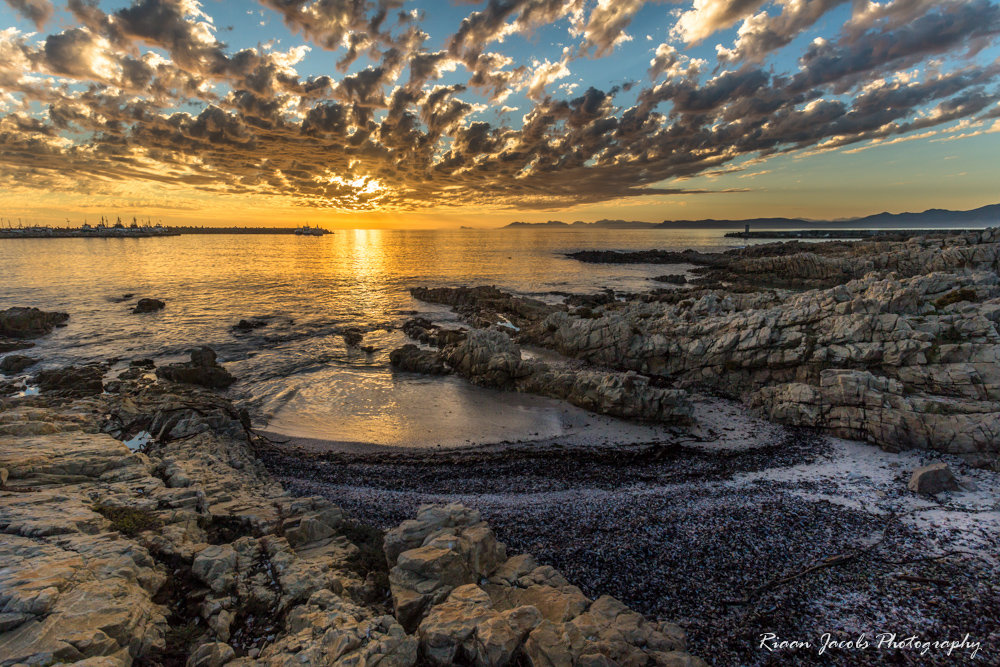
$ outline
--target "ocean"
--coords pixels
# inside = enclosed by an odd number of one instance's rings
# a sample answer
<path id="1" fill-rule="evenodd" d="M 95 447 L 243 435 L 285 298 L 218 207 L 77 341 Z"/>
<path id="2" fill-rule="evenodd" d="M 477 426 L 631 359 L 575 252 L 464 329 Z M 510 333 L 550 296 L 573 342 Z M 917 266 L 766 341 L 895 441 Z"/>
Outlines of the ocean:
<path id="1" fill-rule="evenodd" d="M 408 341 L 398 327 L 415 312 L 439 322 L 458 322 L 447 308 L 418 302 L 407 291 L 414 286 L 494 285 L 515 293 L 548 300 L 561 300 L 559 293 L 590 293 L 605 289 L 640 291 L 662 286 L 651 277 L 684 270 L 684 266 L 585 264 L 565 257 L 563 253 L 588 249 L 644 250 L 655 249 L 713 251 L 743 245 L 744 240 L 723 238 L 724 230 L 460 230 L 348 230 L 322 237 L 271 235 L 197 235 L 136 239 L 0 239 L 0 308 L 25 305 L 71 313 L 68 325 L 41 339 L 30 353 L 44 360 L 37 368 L 118 358 L 113 374 L 133 359 L 152 357 L 160 364 L 183 359 L 191 346 L 210 345 L 238 380 L 230 392 L 252 408 L 256 424 L 272 433 L 357 446 L 449 446 L 553 438 L 583 432 L 607 435 L 616 432 L 616 420 L 595 417 L 556 401 L 477 388 L 458 378 L 432 378 L 390 370 L 388 352 Z M 165 300 L 166 308 L 153 314 L 131 314 L 130 308 L 141 296 Z M 346 346 L 340 332 L 359 328 L 373 353 Z M 241 319 L 268 318 L 266 326 L 245 332 L 232 329 Z"/>

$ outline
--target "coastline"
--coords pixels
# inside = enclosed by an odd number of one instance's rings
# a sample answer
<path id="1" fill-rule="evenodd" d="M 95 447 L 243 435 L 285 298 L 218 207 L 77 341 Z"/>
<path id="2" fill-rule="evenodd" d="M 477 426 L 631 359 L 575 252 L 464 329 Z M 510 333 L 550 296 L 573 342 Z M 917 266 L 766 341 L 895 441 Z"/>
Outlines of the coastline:
<path id="1" fill-rule="evenodd" d="M 110 363 L 41 371 L 34 377 L 41 393 L 1 399 L 0 527 L 8 538 L 2 587 L 11 593 L 0 627 L 0 652 L 24 660 L 109 658 L 109 664 L 271 664 L 328 657 L 333 640 L 343 660 L 406 664 L 469 661 L 608 664 L 817 664 L 816 654 L 791 648 L 775 654 L 756 645 L 761 634 L 795 639 L 891 632 L 942 641 L 970 635 L 988 655 L 1000 642 L 998 477 L 986 419 L 995 413 L 999 243 L 994 229 L 949 240 L 921 237 L 899 244 L 873 242 L 761 246 L 750 252 L 694 253 L 700 264 L 684 287 L 629 294 L 570 295 L 560 304 L 519 297 L 493 287 L 413 289 L 414 297 L 455 311 L 442 325 L 415 316 L 401 327 L 411 342 L 388 355 L 398 371 L 453 374 L 457 381 L 559 401 L 629 428 L 451 448 L 399 448 L 280 436 L 254 427 L 251 413 L 221 391 L 236 380 L 208 348 L 196 348 L 187 362 L 136 361 L 109 378 Z M 13 309 L 1 312 L 3 333 L 19 344 L 65 323 L 67 314 Z M 914 486 L 927 464 L 941 465 L 937 488 Z M 821 664 L 856 665 L 850 650 L 830 650 Z M 906 660 L 907 647 L 877 653 L 876 664 Z M 952 664 L 951 656 L 936 652 L 920 664 Z M 592 255 L 594 261 L 632 261 L 612 253 Z"/>
<path id="2" fill-rule="evenodd" d="M 56 394 L 3 399 L 0 419 L 2 486 L 0 493 L 1 556 L 6 565 L 0 579 L 7 600 L 0 635 L 2 663 L 97 660 L 103 665 L 155 664 L 254 665 L 339 661 L 364 664 L 450 664 L 456 656 L 481 653 L 492 664 L 504 664 L 517 655 L 537 664 L 589 655 L 632 656 L 674 667 L 700 667 L 706 664 L 684 651 L 684 634 L 676 625 L 647 621 L 607 595 L 591 601 L 551 567 L 505 550 L 476 511 L 454 504 L 420 507 L 416 517 L 385 533 L 350 516 L 323 498 L 288 494 L 258 463 L 272 445 L 249 429 L 247 414 L 217 394 L 132 373 L 104 392 L 69 382 Z M 136 429 L 152 435 L 133 451 L 120 440 Z M 578 633 L 586 626 L 589 639 L 566 645 L 560 633 Z M 477 632 L 482 643 L 466 649 L 464 639 Z M 615 624 L 626 621 L 634 629 L 624 638 Z M 462 624 L 446 619 L 460 608 Z"/>
<path id="3" fill-rule="evenodd" d="M 146 609 L 142 627 L 118 630 L 154 638 L 146 649 L 154 657 L 192 618 L 165 613 L 177 603 L 194 615 L 230 610 L 231 616 L 201 621 L 217 640 L 190 648 L 255 665 L 249 653 L 272 661 L 290 648 L 278 626 L 247 626 L 242 606 L 267 595 L 234 582 L 230 602 L 192 608 L 186 603 L 213 589 L 212 578 L 249 576 L 260 566 L 226 562 L 226 545 L 288 543 L 267 557 L 280 565 L 277 589 L 290 596 L 286 618 L 300 605 L 322 618 L 312 580 L 351 604 L 355 621 L 393 609 L 369 571 L 358 570 L 357 555 L 369 548 L 357 532 L 391 530 L 429 503 L 439 508 L 461 503 L 478 511 L 510 552 L 530 552 L 540 565 L 555 567 L 592 600 L 610 594 L 657 623 L 668 619 L 686 632 L 690 651 L 714 664 L 770 664 L 770 655 L 756 648 L 755 637 L 770 631 L 782 637 L 881 630 L 938 637 L 964 630 L 991 649 L 1000 612 L 992 584 L 1000 567 L 994 556 L 1000 544 L 1000 485 L 995 474 L 943 457 L 975 490 L 922 499 L 904 488 L 911 470 L 940 455 L 916 451 L 895 454 L 799 429 L 776 426 L 744 413 L 745 429 L 729 423 L 739 404 L 706 396 L 701 407 L 720 410 L 723 428 L 677 433 L 675 439 L 630 445 L 515 443 L 440 451 L 412 449 L 310 453 L 248 435 L 236 406 L 214 393 L 145 379 L 127 380 L 113 393 L 87 397 L 32 396 L 5 401 L 0 430 L 6 444 L 0 462 L 11 474 L 0 496 L 0 514 L 16 566 L 3 587 L 51 624 L 67 625 L 60 601 L 74 594 L 75 580 L 59 583 L 43 604 L 31 579 L 17 579 L 22 567 L 54 567 L 37 556 L 19 560 L 25 549 L 72 547 L 89 569 L 105 566 L 108 540 L 145 588 L 131 591 L 128 604 Z M 148 426 L 161 434 L 140 453 L 130 453 L 120 441 L 96 431 L 121 429 L 122 422 Z M 831 556 L 867 549 L 873 541 L 878 545 L 861 558 L 752 594 L 771 580 L 796 574 Z M 119 518 L 100 517 L 110 505 L 161 522 L 155 529 L 125 535 Z M 161 574 L 164 567 L 187 582 L 167 599 Z M 779 652 L 784 664 L 815 664 L 812 652 Z M 857 664 L 851 652 L 831 651 L 823 664 Z M 93 600 L 101 599 L 102 586 L 75 570 Z M 419 632 L 405 654 L 422 652 Z M 920 664 L 953 664 L 940 655 Z M 86 615 L 68 626 L 78 634 Z M 748 430 L 760 434 L 757 442 L 746 442 Z M 0 632 L 0 645 L 10 649 L 9 638 Z M 295 654 L 310 647 L 299 638 Z"/>

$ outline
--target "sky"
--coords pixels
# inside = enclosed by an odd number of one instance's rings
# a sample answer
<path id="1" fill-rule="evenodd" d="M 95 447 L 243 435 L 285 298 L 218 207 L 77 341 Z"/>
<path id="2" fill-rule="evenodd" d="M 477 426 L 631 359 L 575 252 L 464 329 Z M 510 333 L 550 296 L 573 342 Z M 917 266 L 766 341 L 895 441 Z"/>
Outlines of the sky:
<path id="1" fill-rule="evenodd" d="M 939 208 L 968 209 L 1000 201 L 1000 3 L 983 0 L 852 0 L 698 0 L 668 3 L 627 0 L 492 0 L 488 2 L 373 0 L 138 0 L 134 2 L 3 0 L 0 11 L 0 219 L 77 225 L 106 216 L 147 218 L 169 224 L 383 227 L 496 226 L 512 221 L 625 219 L 644 220 L 794 216 L 823 219 Z"/>

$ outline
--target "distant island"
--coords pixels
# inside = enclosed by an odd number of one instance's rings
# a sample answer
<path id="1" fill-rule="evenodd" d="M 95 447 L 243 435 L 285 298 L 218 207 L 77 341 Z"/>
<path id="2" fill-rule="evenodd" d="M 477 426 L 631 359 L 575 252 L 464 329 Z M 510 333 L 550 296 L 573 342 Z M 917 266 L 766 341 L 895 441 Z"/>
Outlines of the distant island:
<path id="1" fill-rule="evenodd" d="M 804 229 L 828 227 L 841 228 L 882 228 L 967 227 L 997 225 L 1000 221 L 1000 203 L 965 211 L 957 211 L 941 209 L 929 209 L 922 212 L 909 212 L 896 214 L 885 212 L 857 218 L 830 220 L 818 220 L 798 218 L 769 217 L 733 220 L 712 219 L 690 220 L 666 220 L 662 222 L 652 222 L 604 219 L 593 222 L 575 221 L 571 223 L 555 220 L 540 223 L 512 222 L 501 229 L 536 228 L 550 228 L 655 229 L 661 228 L 745 229 L 748 224 L 751 228 L 780 229 Z"/>

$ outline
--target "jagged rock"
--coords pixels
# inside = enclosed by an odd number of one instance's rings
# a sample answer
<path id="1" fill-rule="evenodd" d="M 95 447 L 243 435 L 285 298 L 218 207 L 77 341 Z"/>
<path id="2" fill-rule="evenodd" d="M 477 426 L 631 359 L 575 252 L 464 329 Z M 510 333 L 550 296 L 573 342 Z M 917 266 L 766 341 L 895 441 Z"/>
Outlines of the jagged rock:
<path id="1" fill-rule="evenodd" d="M 497 542 L 477 512 L 455 505 L 421 507 L 416 518 L 386 533 L 385 546 L 396 616 L 404 627 L 416 628 L 422 655 L 432 664 L 507 665 L 522 657 L 533 665 L 598 664 L 602 656 L 610 664 L 655 664 L 702 667 L 706 664 L 684 652 L 684 632 L 676 625 L 652 623 L 608 595 L 592 602 L 550 566 L 538 566 L 528 554 L 504 559 L 505 548 Z"/>
<path id="2" fill-rule="evenodd" d="M 417 626 L 423 614 L 429 606 L 444 599 L 455 588 L 475 580 L 484 574 L 471 566 L 469 550 L 461 537 L 453 533 L 443 532 L 435 538 L 428 541 L 424 546 L 403 552 L 390 572 L 390 583 L 396 610 L 396 616 L 405 629 L 411 630 Z"/>
<path id="3" fill-rule="evenodd" d="M 867 371 L 834 369 L 821 372 L 818 384 L 794 383 L 763 388 L 750 397 L 750 404 L 761 409 L 771 418 L 789 424 L 820 427 L 841 437 L 872 441 L 891 451 L 912 448 L 935 449 L 958 454 L 970 454 L 996 447 L 996 438 L 1000 436 L 1000 408 L 992 402 L 955 399 L 913 392 L 898 380 L 877 376 Z"/>
<path id="4" fill-rule="evenodd" d="M 418 663 L 418 642 L 416 637 L 406 634 L 392 616 L 373 616 L 371 611 L 362 608 L 327 590 L 319 590 L 304 604 L 296 606 L 289 611 L 286 622 L 288 633 L 263 649 L 256 658 L 240 658 L 229 665 L 300 664 L 386 665 L 392 667 L 409 667 Z"/>
<path id="5" fill-rule="evenodd" d="M 18 373 L 30 367 L 39 361 L 37 358 L 25 355 L 9 354 L 4 357 L 0 362 L 0 372 L 7 374 L 13 374 Z"/>
<path id="6" fill-rule="evenodd" d="M 649 251 L 634 253 L 583 252 L 579 259 L 616 262 L 685 261 L 702 265 L 694 270 L 696 285 L 726 286 L 722 289 L 669 290 L 629 296 L 598 295 L 575 310 L 522 299 L 492 287 L 411 290 L 416 298 L 450 305 L 467 321 L 481 327 L 507 320 L 515 325 L 507 332 L 520 343 L 542 346 L 601 368 L 636 372 L 680 388 L 703 385 L 745 399 L 774 420 L 816 427 L 844 437 L 864 439 L 890 450 L 919 447 L 961 454 L 976 465 L 996 466 L 1000 448 L 1000 228 L 965 233 L 846 242 L 762 244 L 716 254 Z M 570 376 L 555 367 L 535 381 L 507 348 L 473 340 L 483 357 L 466 359 L 459 343 L 448 349 L 463 358 L 449 359 L 460 373 L 479 382 L 566 397 L 572 394 Z M 648 410 L 612 400 L 616 414 L 634 416 Z M 766 289 L 770 286 L 810 288 L 800 292 Z M 593 393 L 583 405 L 595 403 Z"/>
<path id="7" fill-rule="evenodd" d="M 654 277 L 653 280 L 665 283 L 679 285 L 683 285 L 688 282 L 687 277 L 683 274 L 666 274 L 660 276 Z"/>
<path id="8" fill-rule="evenodd" d="M 476 626 L 490 614 L 496 615 L 492 610 L 489 596 L 477 586 L 470 584 L 456 587 L 442 604 L 436 605 L 420 624 L 418 631 L 423 655 L 433 664 L 444 665 L 454 665 L 456 661 L 469 662 L 471 657 L 475 655 L 475 640 Z"/>
<path id="9" fill-rule="evenodd" d="M 130 394 L 127 381 L 125 394 L 94 399 L 126 421 L 165 420 L 165 430 L 176 416 L 189 423 L 196 436 L 156 445 L 162 465 L 134 453 L 109 435 L 83 432 L 88 424 L 44 409 L 18 407 L 0 414 L 0 426 L 22 423 L 47 423 L 69 430 L 38 437 L 10 436 L 0 450 L 0 466 L 11 474 L 7 486 L 31 493 L 0 491 L 0 524 L 7 535 L 0 542 L 0 589 L 11 595 L 10 614 L 0 619 L 0 656 L 21 656 L 32 661 L 123 655 L 121 665 L 138 658 L 149 662 L 163 646 L 165 609 L 151 603 L 167 576 L 134 537 L 138 535 L 170 563 L 171 576 L 202 584 L 209 593 L 200 607 L 207 642 L 247 641 L 247 609 L 272 610 L 253 623 L 267 637 L 285 633 L 282 610 L 295 608 L 318 591 L 360 590 L 363 585 L 349 565 L 358 548 L 330 529 L 340 525 L 341 511 L 322 498 L 288 498 L 257 464 L 233 408 L 217 396 L 194 388 L 151 386 Z M 392 654 L 388 644 L 408 643 L 415 661 L 417 643 L 395 626 L 399 641 L 387 636 L 381 653 L 365 646 L 373 625 L 366 622 L 372 613 L 355 610 L 357 655 L 375 657 Z M 174 488 L 160 479 L 161 471 L 170 481 L 185 477 L 183 488 Z M 197 409 L 175 409 L 179 403 L 197 405 Z M 38 623 L 41 613 L 50 613 L 52 620 Z M 59 605 L 72 601 L 72 614 Z M 209 540 L 221 538 L 225 542 L 208 546 Z M 287 656 L 298 652 L 289 643 Z M 392 621 L 380 622 L 391 631 Z M 118 613 L 130 623 L 122 626 Z M 320 647 L 322 633 L 313 640 Z M 102 574 L 92 577 L 89 567 Z"/>
<path id="10" fill-rule="evenodd" d="M 39 337 L 51 332 L 55 327 L 64 326 L 69 317 L 68 313 L 52 312 L 47 312 L 31 307 L 13 307 L 0 311 L 0 337 L 19 339 Z"/>
<path id="11" fill-rule="evenodd" d="M 634 373 L 619 373 L 555 368 L 541 361 L 527 361 L 522 358 L 520 347 L 503 332 L 488 330 L 473 330 L 461 343 L 446 348 L 441 354 L 456 371 L 477 384 L 505 389 L 513 389 L 563 399 L 582 408 L 602 414 L 642 420 L 666 422 L 686 422 L 693 411 L 685 391 L 654 386 L 648 378 Z"/>
<path id="12" fill-rule="evenodd" d="M 466 335 L 466 331 L 461 329 L 447 329 L 439 326 L 424 318 L 417 317 L 407 320 L 401 327 L 403 332 L 410 338 L 422 343 L 440 348 L 461 342 Z"/>
<path id="13" fill-rule="evenodd" d="M 407 344 L 402 347 L 392 351 L 389 356 L 390 363 L 396 370 L 411 372 L 416 372 L 433 375 L 445 375 L 451 372 L 438 353 L 420 348 L 412 344 Z"/>
<path id="14" fill-rule="evenodd" d="M 479 384 L 492 387 L 511 389 L 515 387 L 518 381 L 532 374 L 535 370 L 534 364 L 522 360 L 519 346 L 504 333 L 491 330 L 474 330 L 469 333 L 465 340 L 446 349 L 444 355 L 451 366 L 460 374 Z"/>
<path id="15" fill-rule="evenodd" d="M 161 310 L 165 307 L 165 303 L 159 299 L 151 298 L 140 298 L 131 312 L 135 314 L 149 313 Z"/>
<path id="16" fill-rule="evenodd" d="M 217 357 L 216 353 L 209 347 L 202 346 L 202 347 L 195 348 L 190 351 L 191 359 L 191 363 L 196 366 L 203 367 L 211 367 L 217 365 L 216 361 Z"/>
<path id="17" fill-rule="evenodd" d="M 707 385 L 744 398 L 773 419 L 787 423 L 819 427 L 840 436 L 868 440 L 888 449 L 919 447 L 969 455 L 1000 451 L 1000 283 L 996 273 L 1000 251 L 995 230 L 942 239 L 923 238 L 907 243 L 809 244 L 812 254 L 794 248 L 765 266 L 763 251 L 733 259 L 728 267 L 754 280 L 760 271 L 775 271 L 791 280 L 827 280 L 836 286 L 802 293 L 693 291 L 686 298 L 657 302 L 636 299 L 603 309 L 599 317 L 583 318 L 559 310 L 521 332 L 519 338 L 601 366 L 629 369 L 672 378 L 681 385 Z"/>
<path id="18" fill-rule="evenodd" d="M 189 657 L 186 663 L 187 667 L 221 667 L 230 661 L 235 657 L 235 650 L 230 646 L 221 642 L 212 642 L 200 645 Z"/>
<path id="19" fill-rule="evenodd" d="M 410 290 L 413 297 L 428 302 L 450 305 L 468 317 L 476 327 L 489 327 L 502 321 L 516 329 L 527 323 L 537 320 L 552 311 L 554 307 L 534 299 L 515 297 L 500 290 L 493 286 L 476 286 L 478 287 L 440 288 L 426 288 L 418 287 Z"/>
<path id="20" fill-rule="evenodd" d="M 397 529 L 388 532 L 385 539 L 385 552 L 390 565 L 390 584 L 396 609 L 396 617 L 408 631 L 416 628 L 429 605 L 442 601 L 456 587 L 477 581 L 491 572 L 506 558 L 504 546 L 498 543 L 489 527 L 482 521 L 477 512 L 471 512 L 460 506 L 450 505 L 440 509 L 427 507 L 422 508 L 415 523 L 407 521 Z"/>
<path id="21" fill-rule="evenodd" d="M 419 508 L 416 519 L 407 520 L 384 535 L 384 549 L 388 566 L 393 568 L 401 552 L 421 546 L 429 535 L 436 531 L 479 523 L 481 519 L 479 512 L 457 503 L 445 505 L 424 505 Z"/>
<path id="22" fill-rule="evenodd" d="M 554 622 L 561 622 L 571 620 L 586 610 L 590 604 L 590 600 L 576 587 L 563 580 L 558 584 L 532 584 L 522 587 L 520 582 L 513 586 L 492 588 L 487 589 L 496 597 L 498 609 L 513 609 L 523 606 L 530 606 L 538 610 L 542 617 Z"/>
<path id="23" fill-rule="evenodd" d="M 614 291 L 610 289 L 605 289 L 604 291 L 593 294 L 576 294 L 556 293 L 564 296 L 564 303 L 568 306 L 591 309 L 610 304 L 616 301 L 617 297 Z"/>
<path id="24" fill-rule="evenodd" d="M 524 653 L 529 665 L 542 666 L 588 664 L 586 665 L 629 664 L 640 665 L 653 664 L 665 667 L 707 667 L 707 663 L 683 651 L 683 640 L 678 644 L 672 636 L 652 629 L 648 630 L 645 637 L 638 633 L 629 632 L 631 619 L 626 618 L 620 627 L 617 619 L 594 616 L 585 620 L 586 614 L 571 622 L 560 623 L 544 620 L 531 632 L 524 644 Z"/>
<path id="25" fill-rule="evenodd" d="M 229 544 L 209 546 L 197 553 L 191 567 L 191 573 L 217 593 L 222 593 L 235 587 L 237 556 L 235 549 Z"/>
<path id="26" fill-rule="evenodd" d="M 0 632 L 0 655 L 6 664 L 80 660 L 101 656 L 144 656 L 164 645 L 165 611 L 151 600 L 165 579 L 146 549 L 109 531 L 108 521 L 93 509 L 92 492 L 102 488 L 107 493 L 123 482 L 135 488 L 156 488 L 142 457 L 130 454 L 123 444 L 107 436 L 74 432 L 34 439 L 9 438 L 0 452 L 0 462 L 10 473 L 9 485 L 37 489 L 32 493 L 0 492 L 0 525 L 4 525 L 4 539 L 0 541 L 0 590 L 4 591 L 4 612 L 11 615 Z"/>
<path id="27" fill-rule="evenodd" d="M 444 602 L 433 607 L 418 629 L 422 654 L 429 662 L 439 665 L 466 664 L 504 666 L 512 663 L 518 650 L 531 630 L 542 620 L 537 609 L 527 606 L 502 612 L 493 609 L 489 595 L 475 584 L 469 584 L 455 588 Z"/>
<path id="28" fill-rule="evenodd" d="M 914 470 L 908 483 L 908 487 L 910 491 L 926 495 L 934 495 L 946 491 L 954 491 L 960 489 L 960 484 L 949 467 L 944 463 L 934 463 Z"/>
<path id="29" fill-rule="evenodd" d="M 63 368 L 40 371 L 35 377 L 34 381 L 42 392 L 51 392 L 66 396 L 83 396 L 99 394 L 104 390 L 103 381 L 104 367 L 94 364 L 80 366 L 68 366 Z"/>
<path id="30" fill-rule="evenodd" d="M 157 377 L 174 382 L 198 385 L 211 388 L 225 388 L 235 382 L 235 378 L 223 367 L 216 362 L 216 354 L 211 348 L 202 346 L 191 350 L 191 362 L 173 364 L 157 367 L 156 372 Z"/>
<path id="31" fill-rule="evenodd" d="M 282 523 L 282 531 L 289 543 L 294 546 L 318 542 L 334 535 L 344 519 L 343 513 L 339 507 L 330 504 L 325 501 L 316 502 L 311 499 L 304 499 L 312 503 L 308 504 L 300 502 L 296 508 L 296 516 Z"/>

